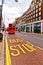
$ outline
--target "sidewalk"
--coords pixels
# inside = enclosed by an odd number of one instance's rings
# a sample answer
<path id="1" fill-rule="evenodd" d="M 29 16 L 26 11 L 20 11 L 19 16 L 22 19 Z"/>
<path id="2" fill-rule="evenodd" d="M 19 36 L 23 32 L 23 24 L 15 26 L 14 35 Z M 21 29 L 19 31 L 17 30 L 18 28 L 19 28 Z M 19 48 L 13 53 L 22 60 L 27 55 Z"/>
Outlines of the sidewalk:
<path id="1" fill-rule="evenodd" d="M 43 34 L 39 33 L 35 33 L 27 32 L 23 32 L 21 33 L 26 33 L 30 34 L 37 35 L 42 38 L 43 38 Z"/>
<path id="2" fill-rule="evenodd" d="M 2 42 L 0 42 L 0 65 L 4 65 L 4 37 Z"/>

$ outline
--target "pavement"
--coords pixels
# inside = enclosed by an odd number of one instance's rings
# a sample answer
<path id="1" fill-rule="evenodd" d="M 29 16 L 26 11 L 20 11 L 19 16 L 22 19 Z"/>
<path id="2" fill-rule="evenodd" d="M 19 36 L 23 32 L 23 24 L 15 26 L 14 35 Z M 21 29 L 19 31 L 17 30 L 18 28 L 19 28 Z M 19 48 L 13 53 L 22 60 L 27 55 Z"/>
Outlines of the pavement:
<path id="1" fill-rule="evenodd" d="M 0 65 L 4 65 L 4 37 L 3 36 L 3 41 L 1 42 L 0 43 Z"/>

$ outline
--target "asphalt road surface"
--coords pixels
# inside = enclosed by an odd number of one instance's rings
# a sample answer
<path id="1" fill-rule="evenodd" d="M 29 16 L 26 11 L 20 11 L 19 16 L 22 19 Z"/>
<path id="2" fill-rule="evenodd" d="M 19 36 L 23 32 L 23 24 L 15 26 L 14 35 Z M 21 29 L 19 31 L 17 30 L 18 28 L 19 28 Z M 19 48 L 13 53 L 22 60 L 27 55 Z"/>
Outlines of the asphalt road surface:
<path id="1" fill-rule="evenodd" d="M 7 34 L 6 32 L 5 36 L 6 50 L 6 58 L 5 56 L 6 60 L 6 65 L 43 65 L 43 35 L 31 33 L 19 32 L 15 33 L 17 34 Z M 41 48 L 40 49 L 40 47 L 41 47 Z"/>
<path id="2" fill-rule="evenodd" d="M 16 32 L 16 34 L 10 34 L 6 33 L 7 38 L 8 37 L 12 37 L 16 36 L 22 38 L 27 41 L 28 41 L 32 44 L 39 47 L 43 48 L 43 34 L 36 34 L 32 33 L 20 32 Z"/>

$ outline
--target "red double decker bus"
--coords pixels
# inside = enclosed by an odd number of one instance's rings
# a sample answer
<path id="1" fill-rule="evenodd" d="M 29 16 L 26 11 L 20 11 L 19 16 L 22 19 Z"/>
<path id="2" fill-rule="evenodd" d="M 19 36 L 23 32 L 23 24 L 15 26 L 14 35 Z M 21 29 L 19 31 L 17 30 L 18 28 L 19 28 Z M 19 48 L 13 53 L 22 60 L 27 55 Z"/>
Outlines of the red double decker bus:
<path id="1" fill-rule="evenodd" d="M 16 25 L 14 24 L 9 24 L 8 29 L 8 33 L 11 34 L 9 33 L 14 34 L 15 34 L 16 30 Z"/>

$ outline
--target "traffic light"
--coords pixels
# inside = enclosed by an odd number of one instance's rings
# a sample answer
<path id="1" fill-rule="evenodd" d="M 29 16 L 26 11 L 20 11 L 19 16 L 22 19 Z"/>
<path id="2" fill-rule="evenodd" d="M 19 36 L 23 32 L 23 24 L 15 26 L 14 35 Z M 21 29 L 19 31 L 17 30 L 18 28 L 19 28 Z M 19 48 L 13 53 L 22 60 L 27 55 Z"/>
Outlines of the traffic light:
<path id="1" fill-rule="evenodd" d="M 18 0 L 15 0 L 15 2 L 18 2 Z"/>

